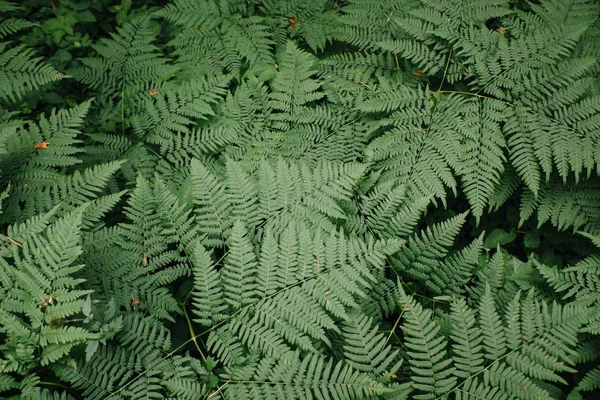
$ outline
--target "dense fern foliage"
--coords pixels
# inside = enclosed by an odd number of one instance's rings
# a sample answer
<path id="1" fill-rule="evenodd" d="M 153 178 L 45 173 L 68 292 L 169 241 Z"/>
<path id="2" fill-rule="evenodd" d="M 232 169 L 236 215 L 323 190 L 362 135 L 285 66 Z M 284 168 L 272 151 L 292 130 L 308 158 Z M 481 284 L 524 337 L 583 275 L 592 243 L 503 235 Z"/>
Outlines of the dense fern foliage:
<path id="1" fill-rule="evenodd" d="M 488 399 L 594 399 L 600 389 L 600 6 L 599 0 L 179 0 L 148 2 L 30 0 L 18 4 L 0 0 L 0 397 L 12 399 Z"/>

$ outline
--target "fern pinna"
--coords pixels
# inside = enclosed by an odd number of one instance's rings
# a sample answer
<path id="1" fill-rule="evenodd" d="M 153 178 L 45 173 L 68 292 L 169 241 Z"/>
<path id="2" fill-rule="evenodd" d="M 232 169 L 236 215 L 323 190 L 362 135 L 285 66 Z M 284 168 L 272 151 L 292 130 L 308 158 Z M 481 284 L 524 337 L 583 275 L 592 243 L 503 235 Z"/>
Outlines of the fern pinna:
<path id="1" fill-rule="evenodd" d="M 3 398 L 44 399 L 570 399 L 591 399 L 600 388 L 600 357 L 599 180 L 600 110 L 599 61 L 600 3 L 586 0 L 412 0 L 288 1 L 178 0 L 115 5 L 67 0 L 51 3 L 57 21 L 69 21 L 68 10 L 87 10 L 110 19 L 91 35 L 56 43 L 76 55 L 61 65 L 49 43 L 32 45 L 56 25 L 34 23 L 37 9 L 0 0 L 0 221 L 0 392 Z"/>

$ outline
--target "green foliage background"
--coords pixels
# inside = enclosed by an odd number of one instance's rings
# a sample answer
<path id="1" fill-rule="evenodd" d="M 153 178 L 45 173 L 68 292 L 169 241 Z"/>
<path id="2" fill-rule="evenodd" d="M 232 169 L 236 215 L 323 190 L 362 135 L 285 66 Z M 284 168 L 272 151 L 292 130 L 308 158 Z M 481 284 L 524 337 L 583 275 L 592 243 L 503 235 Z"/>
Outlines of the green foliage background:
<path id="1" fill-rule="evenodd" d="M 0 246 L 0 396 L 11 399 L 551 399 L 596 399 L 600 385 L 600 3 L 596 0 L 262 0 L 121 0 L 24 0 L 18 4 L 0 0 L 0 185 L 2 204 Z"/>

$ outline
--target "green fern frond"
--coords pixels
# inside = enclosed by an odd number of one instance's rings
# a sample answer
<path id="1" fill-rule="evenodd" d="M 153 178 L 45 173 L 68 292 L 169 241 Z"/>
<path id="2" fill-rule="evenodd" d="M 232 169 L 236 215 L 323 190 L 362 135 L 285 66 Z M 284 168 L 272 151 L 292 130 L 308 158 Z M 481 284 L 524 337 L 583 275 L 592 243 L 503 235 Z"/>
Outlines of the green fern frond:
<path id="1" fill-rule="evenodd" d="M 595 368 L 589 372 L 578 382 L 577 389 L 584 391 L 592 391 L 597 390 L 600 386 L 600 368 Z"/>
<path id="2" fill-rule="evenodd" d="M 284 54 L 282 58 L 279 62 L 279 69 L 271 84 L 272 92 L 270 96 L 271 100 L 271 107 L 275 110 L 282 112 L 291 114 L 295 113 L 298 107 L 317 101 L 323 97 L 323 93 L 319 91 L 321 84 L 316 80 L 310 78 L 317 72 L 313 69 L 314 62 L 313 58 L 307 53 L 299 49 L 293 42 L 289 41 L 286 45 Z"/>
<path id="3" fill-rule="evenodd" d="M 224 317 L 223 313 L 226 307 L 223 297 L 223 292 L 219 273 L 215 270 L 213 261 L 208 253 L 200 243 L 193 249 L 192 258 L 194 281 L 194 291 L 192 294 L 194 308 L 193 312 L 198 318 L 194 320 L 203 325 L 213 325 Z"/>
<path id="4" fill-rule="evenodd" d="M 370 53 L 375 49 L 377 43 L 382 41 L 399 35 L 399 29 L 391 22 L 393 17 L 400 17 L 405 16 L 417 6 L 421 2 L 418 0 L 413 0 L 391 1 L 389 0 L 374 2 L 370 0 L 356 0 L 344 5 L 341 9 L 342 13 L 338 19 L 338 25 L 334 37 L 338 41 L 355 46 L 361 50 L 365 50 Z"/>
<path id="5" fill-rule="evenodd" d="M 443 59 L 438 53 L 433 51 L 426 45 L 406 39 L 396 39 L 394 40 L 386 40 L 378 42 L 377 44 L 380 49 L 396 55 L 401 55 L 411 61 L 428 74 L 434 74 L 442 70 L 445 64 Z"/>
<path id="6" fill-rule="evenodd" d="M 142 363 L 150 363 L 162 358 L 171 348 L 171 332 L 161 325 L 156 323 L 156 320 L 150 317 L 144 317 L 137 314 L 129 314 L 124 317 L 122 330 L 118 333 L 117 338 L 119 339 L 120 345 L 141 359 Z"/>
<path id="7" fill-rule="evenodd" d="M 184 28 L 170 43 L 176 49 L 174 54 L 177 58 L 177 63 L 184 74 L 192 79 L 207 76 L 218 76 L 224 72 L 229 73 L 238 78 L 243 74 L 246 67 L 252 69 L 255 65 L 273 63 L 272 47 L 276 44 L 273 38 L 273 32 L 268 21 L 257 15 L 253 15 L 247 10 L 245 5 L 221 3 L 219 5 L 212 1 L 194 2 L 187 0 L 180 0 L 170 4 L 157 13 L 158 15 Z M 234 10 L 241 7 L 240 14 Z"/>
<path id="8" fill-rule="evenodd" d="M 156 33 L 151 28 L 151 19 L 147 17 L 142 17 L 117 29 L 117 33 L 111 34 L 111 39 L 102 39 L 93 46 L 97 56 L 81 59 L 83 66 L 70 72 L 75 79 L 92 88 L 100 89 L 106 98 L 112 98 L 118 94 L 122 101 L 131 102 L 135 111 L 136 100 L 142 99 L 146 91 L 157 88 L 159 83 L 167 80 L 177 69 L 167 64 L 167 60 L 159 55 L 158 49 L 153 43 L 156 38 Z"/>
<path id="9" fill-rule="evenodd" d="M 406 247 L 400 250 L 393 258 L 392 265 L 396 270 L 401 271 L 414 278 L 422 282 L 435 292 L 440 293 L 444 286 L 452 287 L 455 279 L 462 279 L 455 276 L 447 275 L 439 265 L 440 261 L 448 254 L 449 248 L 453 243 L 461 227 L 465 223 L 466 214 L 460 214 L 448 220 L 436 225 L 432 226 L 422 233 L 421 237 L 415 236 L 411 237 L 408 242 Z"/>
<path id="10" fill-rule="evenodd" d="M 311 399 L 317 396 L 324 399 L 340 400 L 345 399 L 357 399 L 372 396 L 384 395 L 392 391 L 371 378 L 370 375 L 356 371 L 342 362 L 335 363 L 327 360 L 317 355 L 299 359 L 281 360 L 263 359 L 260 365 L 255 367 L 255 372 L 245 382 L 233 380 L 228 384 L 224 394 L 225 399 L 236 399 L 246 397 L 252 398 L 273 399 L 286 398 Z"/>
<path id="11" fill-rule="evenodd" d="M 428 198 L 417 199 L 413 201 L 409 201 L 405 195 L 405 186 L 395 184 L 394 180 L 388 180 L 374 187 L 371 192 L 365 195 L 361 204 L 361 211 L 364 215 L 366 219 L 366 224 L 372 233 L 383 238 L 390 238 L 394 237 L 405 238 L 410 235 L 430 202 Z"/>
<path id="12" fill-rule="evenodd" d="M 1 160 L 0 167 L 3 173 L 2 180 L 4 184 L 11 180 L 21 185 L 30 183 L 36 172 L 45 173 L 55 172 L 64 167 L 72 166 L 81 162 L 79 157 L 83 151 L 78 145 L 82 142 L 78 137 L 80 133 L 80 128 L 91 104 L 91 100 L 69 109 L 53 110 L 48 117 L 42 115 L 38 123 L 30 123 L 26 130 L 23 126 L 7 139 L 5 145 L 9 155 Z"/>
<path id="13" fill-rule="evenodd" d="M 21 189 L 22 191 L 30 196 L 31 201 L 26 203 L 24 208 L 21 212 L 21 218 L 33 215 L 38 212 L 42 212 L 50 209 L 56 205 L 60 205 L 62 210 L 71 210 L 97 198 L 104 194 L 108 182 L 119 169 L 123 162 L 109 162 L 111 163 L 101 164 L 91 168 L 87 168 L 82 172 L 76 171 L 71 175 L 63 176 L 55 181 L 46 186 Z"/>
<path id="14" fill-rule="evenodd" d="M 495 360 L 501 358 L 506 352 L 506 334 L 503 328 L 500 317 L 496 309 L 490 286 L 486 283 L 485 291 L 480 300 L 479 313 L 481 329 L 484 339 L 483 349 L 486 359 L 491 360 Z"/>
<path id="15" fill-rule="evenodd" d="M 507 136 L 507 143 L 510 153 L 511 164 L 525 183 L 535 196 L 537 197 L 542 179 L 541 170 L 544 165 L 547 168 L 551 165 L 551 154 L 548 154 L 547 137 L 537 128 L 539 121 L 530 110 L 520 108 L 516 108 L 511 111 L 510 117 L 507 121 L 504 129 Z M 550 173 L 550 169 L 544 171 L 548 176 Z"/>
<path id="16" fill-rule="evenodd" d="M 27 48 L 23 45 L 11 46 L 11 42 L 0 42 L 0 65 L 3 69 L 0 73 L 0 100 L 8 102 L 15 102 L 21 98 L 27 92 L 31 90 L 36 90 L 42 86 L 54 81 L 61 80 L 64 76 L 49 64 L 42 62 L 42 57 L 35 57 L 35 52 Z M 25 28 L 27 24 L 24 22 L 19 23 L 13 22 L 12 27 L 3 26 L 5 30 Z M 9 21 L 2 24 L 11 23 Z"/>
<path id="17" fill-rule="evenodd" d="M 107 228 L 96 233 L 96 241 L 88 244 L 88 264 L 93 272 L 93 284 L 102 287 L 107 296 L 114 297 L 118 304 L 130 308 L 147 310 L 152 316 L 173 320 L 172 313 L 182 311 L 171 293 L 163 286 L 180 278 L 191 274 L 191 253 L 196 237 L 193 232 L 182 232 L 172 225 L 181 223 L 185 228 L 185 223 L 190 223 L 189 212 L 180 206 L 169 191 L 157 181 L 153 190 L 149 182 L 139 176 L 134 190 L 125 208 L 128 221 L 113 229 Z M 159 207 L 156 197 L 164 201 Z M 173 248 L 169 246 L 174 243 L 178 244 Z"/>
<path id="18" fill-rule="evenodd" d="M 582 181 L 577 184 L 570 182 L 565 185 L 555 178 L 541 188 L 537 199 L 524 194 L 521 201 L 521 225 L 537 210 L 538 227 L 549 220 L 558 230 L 565 230 L 572 227 L 574 231 L 578 230 L 589 231 L 595 233 L 595 223 L 600 217 L 596 205 L 599 194 L 598 187 L 598 181 L 595 179 Z"/>
<path id="19" fill-rule="evenodd" d="M 484 338 L 480 328 L 475 324 L 476 316 L 474 312 L 467 305 L 464 299 L 459 298 L 453 301 L 451 305 L 451 316 L 453 324 L 451 328 L 450 337 L 452 341 L 452 355 L 455 367 L 454 374 L 458 377 L 467 379 L 476 375 L 483 370 L 484 362 L 483 345 L 482 343 Z"/>
<path id="20" fill-rule="evenodd" d="M 243 320 L 235 318 L 230 325 L 230 329 L 236 334 L 245 345 L 252 349 L 257 349 L 267 356 L 280 360 L 285 361 L 292 358 L 293 354 L 292 348 L 288 345 L 284 339 L 284 335 L 289 331 L 289 327 L 284 331 L 281 334 L 274 329 L 261 322 L 259 315 L 255 315 L 251 320 Z M 292 339 L 296 341 L 295 345 L 302 344 L 302 338 L 291 332 Z"/>
<path id="21" fill-rule="evenodd" d="M 222 238 L 231 225 L 231 221 L 228 215 L 232 206 L 230 201 L 226 194 L 225 187 L 210 170 L 209 170 L 197 160 L 193 159 L 191 162 L 191 171 L 192 194 L 196 208 L 196 215 L 200 232 L 207 235 L 206 244 L 212 246 L 216 244 L 222 243 Z"/>
<path id="22" fill-rule="evenodd" d="M 430 310 L 423 309 L 421 305 L 413 300 L 412 296 L 408 296 L 399 281 L 398 286 L 398 300 L 401 308 L 405 314 L 402 326 L 408 360 L 411 366 L 413 387 L 421 393 L 413 395 L 415 399 L 430 399 L 448 393 L 455 387 L 457 380 L 456 376 L 453 376 L 455 369 L 452 365 L 452 359 L 447 357 L 447 342 L 440 332 L 440 326 L 435 323 Z"/>
<path id="23" fill-rule="evenodd" d="M 344 344 L 344 355 L 349 365 L 360 371 L 373 372 L 377 374 L 381 374 L 385 371 L 392 373 L 396 372 L 400 365 L 391 365 L 398 356 L 399 350 L 392 351 L 391 346 L 387 345 L 387 341 L 382 333 L 378 333 L 378 328 L 373 326 L 373 319 L 362 315 L 352 315 L 350 320 L 345 322 L 343 326 Z"/>
<path id="24" fill-rule="evenodd" d="M 494 191 L 490 196 L 488 200 L 489 205 L 488 212 L 493 212 L 498 210 L 508 199 L 512 194 L 516 192 L 517 188 L 522 185 L 522 183 L 518 175 L 512 166 L 509 164 L 505 165 L 504 172 L 500 177 Z"/>
<path id="25" fill-rule="evenodd" d="M 221 272 L 221 279 L 225 301 L 235 310 L 240 309 L 242 306 L 256 302 L 257 296 L 255 285 L 256 277 L 258 270 L 258 265 L 255 253 L 245 224 L 241 220 L 236 220 L 233 225 L 231 231 L 228 241 L 229 252 L 224 262 L 224 266 Z"/>
<path id="26" fill-rule="evenodd" d="M 459 157 L 457 173 L 461 176 L 463 189 L 478 223 L 482 214 L 498 184 L 504 169 L 506 143 L 499 125 L 503 118 L 504 107 L 501 103 L 488 100 L 477 99 L 468 103 L 465 108 L 464 125 L 462 130 L 461 153 Z"/>
<path id="27" fill-rule="evenodd" d="M 466 384 L 455 390 L 457 400 L 478 400 L 482 399 L 497 400 L 508 400 L 512 398 L 510 395 L 502 392 L 500 388 L 496 387 L 492 387 L 482 382 L 478 378 L 473 378 L 468 380 Z"/>
<path id="28" fill-rule="evenodd" d="M 2 347 L 1 367 L 4 373 L 14 373 L 25 376 L 37 377 L 37 373 L 32 370 L 37 366 L 45 366 L 73 362 L 74 348 L 85 342 L 95 340 L 105 340 L 112 336 L 112 332 L 101 332 L 87 324 L 93 317 L 89 311 L 91 303 L 89 296 L 93 291 L 78 288 L 85 280 L 77 276 L 85 265 L 76 263 L 83 252 L 81 244 L 81 229 L 84 206 L 60 217 L 47 226 L 48 219 L 26 222 L 22 226 L 43 229 L 43 234 L 23 236 L 24 241 L 12 253 L 8 258 L 2 258 L 2 275 L 12 287 L 3 287 L 3 298 L 0 309 L 0 332 L 10 333 Z M 72 317 L 82 314 L 86 316 L 85 320 Z M 35 350 L 38 354 L 36 362 L 32 357 Z M 6 263 L 10 259 L 11 267 Z"/>
<path id="29" fill-rule="evenodd" d="M 473 275 L 479 263 L 479 258 L 483 249 L 483 233 L 469 245 L 445 258 L 430 276 L 432 281 L 426 282 L 426 286 L 434 293 L 440 295 L 444 295 L 463 294 L 465 286 Z"/>
<path id="30" fill-rule="evenodd" d="M 49 389 L 32 388 L 31 390 L 23 390 L 21 393 L 21 398 L 25 400 L 71 400 L 76 399 L 68 393 L 63 391 L 53 391 Z"/>
<path id="31" fill-rule="evenodd" d="M 227 76 L 220 79 L 204 80 L 199 79 L 184 83 L 179 87 L 172 90 L 166 89 L 154 92 L 149 92 L 145 97 L 144 107 L 140 109 L 140 114 L 131 116 L 131 124 L 138 137 L 150 143 L 160 144 L 163 149 L 167 146 L 172 136 L 179 133 L 187 134 L 191 133 L 190 127 L 199 121 L 204 120 L 215 114 L 212 107 L 218 102 L 225 93 L 225 87 L 228 82 Z"/>
<path id="32" fill-rule="evenodd" d="M 231 218 L 238 219 L 245 222 L 248 226 L 256 226 L 261 218 L 260 211 L 258 207 L 258 195 L 255 190 L 256 184 L 252 176 L 246 173 L 240 164 L 230 160 L 226 165 L 226 169 L 225 173 L 227 185 L 226 192 L 231 201 Z"/>
<path id="33" fill-rule="evenodd" d="M 113 390 L 129 381 L 139 369 L 141 362 L 140 358 L 133 353 L 127 351 L 123 348 L 108 346 L 102 346 L 99 352 L 94 355 L 89 363 L 81 362 L 74 366 L 63 364 L 59 364 L 54 367 L 55 373 L 66 381 L 72 382 L 72 387 L 80 389 L 83 396 L 90 399 L 108 399 Z"/>
<path id="34" fill-rule="evenodd" d="M 508 1 L 504 0 L 265 0 L 174 0 L 151 8 L 128 4 L 106 10 L 104 2 L 31 9 L 0 1 L 0 117 L 0 333 L 0 395 L 34 399 L 136 399 L 140 398 L 309 399 L 577 399 L 600 389 L 600 279 L 600 257 L 584 240 L 560 231 L 573 229 L 600 246 L 600 161 L 599 4 L 585 0 Z M 65 77 L 12 38 L 34 44 L 57 67 L 74 74 L 76 86 L 57 85 L 44 96 L 28 92 Z M 58 43 L 52 36 L 65 15 L 75 30 Z M 517 241 L 496 245 L 495 234 L 514 229 Z M 36 117 L 37 112 L 61 101 L 76 105 Z M 57 14 L 38 28 L 21 17 Z M 113 16 L 97 26 L 78 19 L 80 10 L 88 17 Z M 108 38 L 98 38 L 99 29 L 108 32 L 113 21 L 120 27 Z M 521 244 L 535 254 L 520 260 Z M 564 259 L 577 260 L 563 268 Z"/>
<path id="35" fill-rule="evenodd" d="M 0 40 L 7 36 L 15 33 L 21 30 L 36 26 L 36 24 L 20 18 L 11 18 L 0 22 Z"/>
<path id="36" fill-rule="evenodd" d="M 286 340 L 291 341 L 304 336 L 316 340 L 321 341 L 331 347 L 330 341 L 326 334 L 327 331 L 340 332 L 334 321 L 310 295 L 297 288 L 291 288 L 276 295 L 271 299 L 267 299 L 259 304 L 256 309 L 258 314 L 264 314 L 266 318 L 271 318 L 270 324 L 275 326 L 279 324 L 288 326 L 297 330 L 298 334 Z M 305 348 L 314 350 L 312 343 Z"/>
<path id="37" fill-rule="evenodd" d="M 207 339 L 207 347 L 220 361 L 225 366 L 230 367 L 244 364 L 248 356 L 244 348 L 237 335 L 232 331 L 230 326 L 225 326 L 211 331 Z"/>
<path id="38" fill-rule="evenodd" d="M 162 221 L 163 230 L 161 233 L 167 240 L 173 243 L 178 243 L 179 249 L 184 257 L 189 257 L 199 237 L 199 231 L 195 223 L 193 213 L 186 204 L 180 201 L 176 196 L 166 185 L 157 174 L 154 183 L 154 196 L 157 202 L 156 211 Z"/>

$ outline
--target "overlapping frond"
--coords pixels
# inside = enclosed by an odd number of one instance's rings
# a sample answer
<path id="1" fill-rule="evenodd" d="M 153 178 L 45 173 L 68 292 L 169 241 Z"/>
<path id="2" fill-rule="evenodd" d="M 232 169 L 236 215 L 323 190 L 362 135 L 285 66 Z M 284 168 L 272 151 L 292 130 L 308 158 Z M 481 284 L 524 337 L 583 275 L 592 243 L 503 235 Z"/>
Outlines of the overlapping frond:
<path id="1" fill-rule="evenodd" d="M 110 9 L 120 27 L 108 38 L 99 38 L 114 18 L 99 23 L 90 36 L 64 38 L 51 67 L 15 40 L 42 40 L 20 33 L 36 25 L 20 17 L 22 8 L 0 1 L 0 153 L 0 218 L 4 224 L 0 237 L 0 394 L 27 399 L 137 399 L 141 398 L 302 399 L 574 399 L 600 387 L 599 257 L 584 239 L 557 232 L 573 229 L 600 246 L 598 173 L 600 168 L 599 4 L 585 0 L 512 1 L 498 0 L 304 0 L 244 2 L 233 0 L 173 0 L 162 6 L 139 8 L 129 1 Z M 70 107 L 35 117 L 55 95 L 38 101 L 25 93 L 66 77 L 54 69 L 66 64 L 74 79 L 66 95 L 61 85 L 55 91 Z M 48 9 L 60 16 L 76 1 Z M 106 11 L 97 1 L 91 9 L 99 15 Z"/>
<path id="2" fill-rule="evenodd" d="M 128 110 L 135 110 L 139 100 L 143 99 L 147 91 L 155 90 L 176 71 L 176 68 L 169 65 L 166 59 L 159 54 L 158 49 L 153 43 L 156 39 L 156 33 L 151 26 L 151 18 L 144 16 L 117 29 L 117 33 L 111 34 L 111 39 L 101 39 L 94 47 L 97 56 L 81 59 L 83 66 L 70 72 L 73 77 L 89 87 L 99 89 L 104 99 L 110 99 L 116 96 L 129 104 Z"/>
<path id="3" fill-rule="evenodd" d="M 0 99 L 4 102 L 15 102 L 23 97 L 27 92 L 38 89 L 42 86 L 61 79 L 65 76 L 59 72 L 50 64 L 44 62 L 42 57 L 36 57 L 36 52 L 28 48 L 24 45 L 15 45 L 9 41 L 0 41 L 0 65 L 2 69 L 0 72 Z M 33 24 L 21 19 L 8 19 L 0 22 L 0 39 L 3 39 L 7 35 L 32 26 Z"/>

